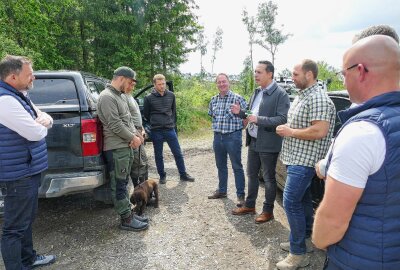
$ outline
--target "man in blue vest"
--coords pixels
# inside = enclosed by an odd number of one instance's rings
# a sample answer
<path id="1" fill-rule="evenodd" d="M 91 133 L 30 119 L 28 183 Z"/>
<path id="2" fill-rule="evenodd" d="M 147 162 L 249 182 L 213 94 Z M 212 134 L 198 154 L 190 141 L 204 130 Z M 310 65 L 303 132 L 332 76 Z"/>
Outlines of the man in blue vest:
<path id="1" fill-rule="evenodd" d="M 332 145 L 325 159 L 327 172 L 324 198 L 316 214 L 313 231 L 313 242 L 318 248 L 327 249 L 327 260 L 324 269 L 380 269 L 391 270 L 400 269 L 400 168 L 399 164 L 400 152 L 400 47 L 392 37 L 376 35 L 359 40 L 344 54 L 342 75 L 351 100 L 355 105 L 347 110 L 339 112 L 339 117 L 344 124 Z M 325 175 L 318 162 L 316 169 L 320 176 Z"/>
<path id="2" fill-rule="evenodd" d="M 1 251 L 5 268 L 15 270 L 28 269 L 49 264 L 55 261 L 55 255 L 38 255 L 33 248 L 32 237 L 32 224 L 36 216 L 38 204 L 38 187 L 40 186 L 41 172 L 47 169 L 47 149 L 45 139 L 47 129 L 51 127 L 52 123 L 51 117 L 34 106 L 27 95 L 27 91 L 32 88 L 34 78 L 31 59 L 20 56 L 14 56 L 8 55 L 0 63 L 0 186 L 5 192 L 4 205 L 3 232 L 1 240 Z"/>

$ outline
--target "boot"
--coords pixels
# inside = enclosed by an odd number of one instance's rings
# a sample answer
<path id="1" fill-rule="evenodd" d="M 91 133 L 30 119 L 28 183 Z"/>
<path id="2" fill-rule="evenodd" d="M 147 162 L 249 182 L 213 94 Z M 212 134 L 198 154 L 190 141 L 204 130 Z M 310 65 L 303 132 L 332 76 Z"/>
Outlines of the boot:
<path id="1" fill-rule="evenodd" d="M 278 270 L 295 270 L 299 268 L 307 266 L 309 263 L 309 259 L 307 255 L 305 254 L 300 255 L 296 255 L 291 253 L 289 253 L 287 257 L 283 260 L 277 263 L 276 265 Z"/>
<path id="2" fill-rule="evenodd" d="M 134 217 L 134 216 L 133 212 L 129 217 L 125 218 L 121 218 L 121 220 L 120 229 L 134 231 L 139 231 L 146 230 L 148 227 L 148 223 L 147 223 L 140 221 Z"/>

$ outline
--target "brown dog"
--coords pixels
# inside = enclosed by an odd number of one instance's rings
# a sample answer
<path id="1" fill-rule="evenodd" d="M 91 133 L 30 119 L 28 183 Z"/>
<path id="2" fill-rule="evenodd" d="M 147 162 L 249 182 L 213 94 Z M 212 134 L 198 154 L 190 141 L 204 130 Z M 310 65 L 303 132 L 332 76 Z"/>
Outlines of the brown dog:
<path id="1" fill-rule="evenodd" d="M 158 209 L 159 199 L 158 188 L 158 184 L 155 180 L 149 179 L 148 179 L 134 188 L 134 191 L 130 199 L 131 203 L 135 204 L 135 211 L 136 211 L 138 215 L 142 215 L 146 206 L 149 202 L 153 195 L 154 195 L 155 199 L 154 207 Z"/>

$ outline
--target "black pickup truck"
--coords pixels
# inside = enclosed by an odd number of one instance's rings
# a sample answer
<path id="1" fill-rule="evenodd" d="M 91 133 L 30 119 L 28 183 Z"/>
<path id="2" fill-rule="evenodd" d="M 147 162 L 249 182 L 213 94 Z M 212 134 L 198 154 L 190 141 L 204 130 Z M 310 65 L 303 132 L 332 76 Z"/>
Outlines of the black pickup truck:
<path id="1" fill-rule="evenodd" d="M 39 189 L 39 198 L 53 198 L 76 193 L 93 192 L 95 199 L 112 204 L 110 192 L 109 181 L 102 151 L 102 126 L 97 116 L 96 107 L 99 94 L 105 87 L 109 80 L 88 73 L 73 71 L 37 71 L 33 73 L 36 78 L 33 89 L 29 91 L 29 95 L 34 104 L 41 110 L 49 114 L 54 120 L 53 127 L 49 129 L 46 139 L 48 151 L 48 169 L 42 174 L 41 185 Z M 153 85 L 149 85 L 138 91 L 135 97 L 143 111 L 143 96 L 149 92 Z M 0 216 L 3 211 L 3 200 L 2 192 L 0 189 Z M 168 80 L 167 85 L 169 90 L 173 91 L 173 83 Z M 150 133 L 149 124 L 143 119 L 146 131 Z"/>

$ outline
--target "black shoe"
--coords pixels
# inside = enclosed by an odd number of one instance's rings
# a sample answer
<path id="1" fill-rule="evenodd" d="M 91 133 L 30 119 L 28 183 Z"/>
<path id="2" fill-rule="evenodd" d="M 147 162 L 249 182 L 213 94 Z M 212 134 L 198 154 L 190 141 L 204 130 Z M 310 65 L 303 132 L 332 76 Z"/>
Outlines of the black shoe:
<path id="1" fill-rule="evenodd" d="M 191 176 L 187 173 L 186 173 L 182 175 L 181 174 L 180 179 L 181 181 L 185 181 L 194 182 L 195 180 L 195 178 Z"/>
<path id="2" fill-rule="evenodd" d="M 161 184 L 166 184 L 166 173 L 164 176 L 160 177 L 159 182 Z"/>
<path id="3" fill-rule="evenodd" d="M 143 222 L 138 220 L 139 219 L 134 218 L 134 215 L 132 215 L 127 218 L 122 218 L 121 220 L 120 229 L 134 231 L 140 231 L 145 230 L 149 227 L 148 223 Z"/>
<path id="4" fill-rule="evenodd" d="M 147 223 L 148 223 L 149 220 L 148 217 L 141 216 L 134 214 L 134 218 L 142 222 Z"/>
<path id="5" fill-rule="evenodd" d="M 34 268 L 51 264 L 55 262 L 56 258 L 56 256 L 54 255 L 36 255 L 36 259 L 35 260 L 31 266 L 31 268 Z"/>

